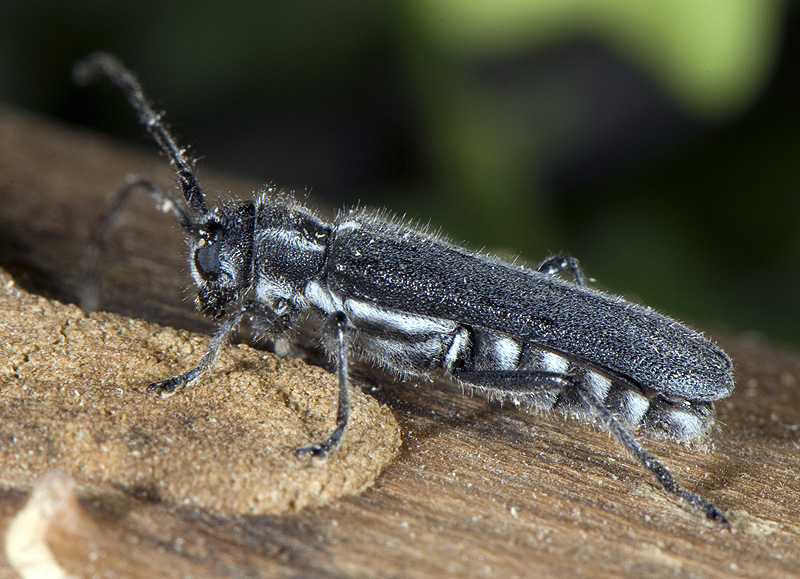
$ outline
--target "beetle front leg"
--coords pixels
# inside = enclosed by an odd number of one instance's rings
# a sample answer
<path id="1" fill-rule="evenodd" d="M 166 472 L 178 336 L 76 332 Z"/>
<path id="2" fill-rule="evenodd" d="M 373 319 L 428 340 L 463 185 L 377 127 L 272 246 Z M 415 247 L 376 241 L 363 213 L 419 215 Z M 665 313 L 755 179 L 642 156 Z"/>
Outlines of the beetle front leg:
<path id="1" fill-rule="evenodd" d="M 350 412 L 349 395 L 349 380 L 348 363 L 349 353 L 348 324 L 345 315 L 341 312 L 333 312 L 325 322 L 326 330 L 332 326 L 335 335 L 337 350 L 337 370 L 339 390 L 336 428 L 327 439 L 319 443 L 295 449 L 295 455 L 299 458 L 306 454 L 314 456 L 324 456 L 336 447 L 340 442 L 348 421 Z"/>
<path id="2" fill-rule="evenodd" d="M 245 316 L 259 316 L 267 319 L 274 330 L 279 331 L 283 330 L 283 325 L 276 314 L 259 303 L 254 301 L 247 301 L 235 312 L 229 315 L 218 328 L 213 336 L 206 352 L 196 366 L 183 373 L 158 382 L 151 383 L 147 388 L 148 393 L 157 392 L 163 396 L 168 396 L 174 393 L 178 387 L 185 385 L 194 380 L 203 372 L 207 370 L 214 362 L 222 346 L 226 344 L 232 334 Z"/>
<path id="3" fill-rule="evenodd" d="M 106 243 L 106 236 L 114 227 L 123 207 L 134 193 L 143 192 L 149 193 L 162 211 L 171 211 L 184 229 L 189 225 L 190 219 L 180 200 L 171 191 L 162 189 L 148 178 L 136 176 L 128 176 L 123 184 L 109 201 L 105 214 L 102 219 L 92 232 L 83 254 L 82 259 L 84 271 L 84 282 L 81 288 L 80 299 L 80 307 L 87 312 L 96 311 L 100 303 L 100 296 L 102 292 L 99 270 L 100 255 Z"/>

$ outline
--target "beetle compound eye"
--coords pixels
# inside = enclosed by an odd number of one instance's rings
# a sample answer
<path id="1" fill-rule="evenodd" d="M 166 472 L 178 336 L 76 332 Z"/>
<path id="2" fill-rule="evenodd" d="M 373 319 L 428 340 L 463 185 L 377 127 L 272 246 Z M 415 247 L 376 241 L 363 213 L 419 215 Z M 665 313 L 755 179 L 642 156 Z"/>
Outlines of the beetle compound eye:
<path id="1" fill-rule="evenodd" d="M 195 265 L 199 273 L 206 281 L 213 282 L 217 281 L 220 271 L 219 244 L 212 242 L 206 242 L 195 251 L 194 260 Z"/>

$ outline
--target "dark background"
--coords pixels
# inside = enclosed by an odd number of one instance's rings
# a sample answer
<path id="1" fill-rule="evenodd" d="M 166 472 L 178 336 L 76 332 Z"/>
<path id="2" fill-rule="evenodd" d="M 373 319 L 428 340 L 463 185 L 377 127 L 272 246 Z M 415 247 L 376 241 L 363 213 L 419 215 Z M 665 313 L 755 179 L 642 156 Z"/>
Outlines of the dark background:
<path id="1" fill-rule="evenodd" d="M 722 322 L 733 328 L 758 330 L 783 341 L 800 344 L 800 8 L 797 2 L 773 0 L 699 0 L 634 7 L 629 2 L 495 3 L 445 1 L 329 2 L 197 2 L 187 5 L 148 1 L 129 2 L 9 2 L 0 9 L 0 100 L 149 146 L 118 94 L 104 88 L 76 89 L 69 80 L 70 63 L 95 49 L 111 50 L 135 70 L 177 134 L 202 160 L 201 165 L 240 172 L 310 196 L 310 204 L 338 207 L 358 202 L 383 207 L 441 228 L 456 241 L 522 257 L 533 265 L 552 252 L 572 252 L 599 285 L 698 324 Z"/>

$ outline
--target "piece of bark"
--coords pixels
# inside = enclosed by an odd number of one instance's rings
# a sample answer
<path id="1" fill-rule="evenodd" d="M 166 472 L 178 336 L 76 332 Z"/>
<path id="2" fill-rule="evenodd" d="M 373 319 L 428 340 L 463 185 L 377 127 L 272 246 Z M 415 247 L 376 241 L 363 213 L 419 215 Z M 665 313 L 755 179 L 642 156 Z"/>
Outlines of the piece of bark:
<path id="1" fill-rule="evenodd" d="M 737 388 L 731 398 L 717 404 L 720 429 L 709 452 L 645 438 L 640 440 L 672 469 L 680 484 L 714 502 L 731 517 L 732 531 L 725 531 L 671 497 L 605 433 L 579 422 L 531 413 L 464 396 L 455 386 L 374 381 L 370 392 L 392 409 L 401 425 L 403 445 L 399 456 L 363 494 L 287 515 L 212 515 L 205 511 L 154 503 L 117 491 L 79 498 L 87 516 L 109 534 L 136 538 L 143 551 L 171 554 L 165 575 L 250 576 L 454 577 L 619 576 L 787 577 L 800 574 L 800 355 L 750 336 L 732 336 L 717 332 L 713 336 L 735 360 Z M 89 231 L 103 209 L 103 200 L 129 172 L 151 172 L 168 187 L 170 173 L 156 157 L 138 154 L 45 121 L 6 112 L 0 119 L 0 258 L 22 287 L 69 302 L 80 285 L 79 256 Z M 172 222 L 143 204 L 133 206 L 110 243 L 106 261 L 107 309 L 181 328 L 209 328 L 194 315 L 181 289 L 187 284 L 179 232 Z M 26 493 L 9 488 L 0 501 L 3 528 L 24 503 Z M 203 179 L 208 190 L 228 190 L 241 197 L 253 189 L 246 181 Z M 230 388 L 224 374 L 194 388 Z M 64 567 L 70 556 L 66 548 L 53 554 Z M 80 569 L 80 561 L 69 560 L 70 569 Z"/>

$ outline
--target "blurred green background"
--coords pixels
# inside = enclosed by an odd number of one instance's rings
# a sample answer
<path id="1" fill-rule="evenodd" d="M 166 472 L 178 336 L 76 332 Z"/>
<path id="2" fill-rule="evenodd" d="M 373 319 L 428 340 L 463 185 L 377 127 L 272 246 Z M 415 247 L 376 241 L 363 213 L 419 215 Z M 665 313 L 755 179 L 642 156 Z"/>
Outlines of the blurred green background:
<path id="1" fill-rule="evenodd" d="M 78 90 L 69 83 L 70 62 L 97 48 L 114 52 L 136 71 L 173 128 L 209 166 L 240 172 L 301 192 L 311 191 L 311 201 L 338 207 L 359 202 L 388 208 L 440 228 L 456 241 L 520 256 L 532 265 L 551 253 L 570 252 L 601 286 L 695 323 L 720 321 L 734 328 L 758 330 L 783 341 L 800 344 L 800 3 L 788 0 L 667 0 L 657 3 L 632 0 L 429 0 L 171 3 L 140 0 L 108 2 L 4 2 L 0 9 L 0 100 L 148 144 L 121 99 L 109 90 Z"/>

